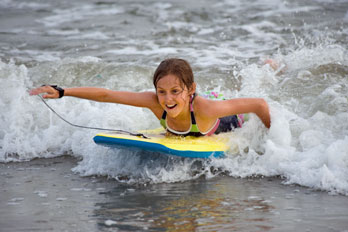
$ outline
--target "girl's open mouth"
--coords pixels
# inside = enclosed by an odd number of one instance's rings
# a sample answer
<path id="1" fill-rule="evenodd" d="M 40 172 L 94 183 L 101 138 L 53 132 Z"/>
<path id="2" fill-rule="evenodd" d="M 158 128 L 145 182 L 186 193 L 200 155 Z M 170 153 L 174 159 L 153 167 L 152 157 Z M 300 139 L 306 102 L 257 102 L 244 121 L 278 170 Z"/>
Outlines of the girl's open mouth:
<path id="1" fill-rule="evenodd" d="M 176 104 L 172 105 L 167 105 L 165 106 L 169 109 L 172 109 L 176 107 L 178 105 Z"/>

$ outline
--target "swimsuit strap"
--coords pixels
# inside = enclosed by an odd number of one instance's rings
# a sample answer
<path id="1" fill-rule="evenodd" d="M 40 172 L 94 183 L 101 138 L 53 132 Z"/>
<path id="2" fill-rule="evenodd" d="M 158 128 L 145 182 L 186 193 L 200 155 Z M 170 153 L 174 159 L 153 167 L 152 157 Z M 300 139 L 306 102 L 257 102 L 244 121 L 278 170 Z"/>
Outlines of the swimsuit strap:
<path id="1" fill-rule="evenodd" d="M 210 135 L 214 134 L 218 127 L 220 123 L 220 119 L 217 119 L 217 120 L 214 126 L 207 132 L 203 134 L 199 129 L 197 124 L 196 121 L 193 108 L 193 102 L 194 98 L 198 95 L 195 93 L 191 96 L 190 102 L 191 120 L 191 124 L 192 124 L 190 133 L 191 132 L 193 132 L 200 135 L 206 135 L 210 136 Z"/>
<path id="2" fill-rule="evenodd" d="M 200 132 L 200 130 L 198 128 L 194 114 L 193 105 L 193 101 L 196 96 L 196 93 L 194 93 L 190 98 L 190 106 L 191 122 L 192 126 L 191 127 L 191 131 L 189 132 Z"/>
<path id="3" fill-rule="evenodd" d="M 166 117 L 167 113 L 164 109 L 164 111 L 160 120 L 160 123 L 165 130 L 166 128 Z"/>

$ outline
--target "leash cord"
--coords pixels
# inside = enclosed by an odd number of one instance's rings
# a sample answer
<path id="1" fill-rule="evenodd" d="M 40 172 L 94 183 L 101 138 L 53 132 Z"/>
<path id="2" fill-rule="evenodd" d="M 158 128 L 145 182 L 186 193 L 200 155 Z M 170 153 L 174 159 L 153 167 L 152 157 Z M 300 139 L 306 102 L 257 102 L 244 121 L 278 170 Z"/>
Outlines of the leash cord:
<path id="1" fill-rule="evenodd" d="M 86 129 L 90 129 L 99 130 L 115 132 L 126 134 L 128 134 L 132 136 L 142 137 L 145 138 L 149 138 L 144 135 L 145 134 L 139 133 L 134 133 L 123 130 L 115 129 L 100 128 L 96 127 L 92 127 L 77 125 L 72 123 L 65 119 L 60 115 L 50 106 L 47 103 L 42 97 L 41 95 L 37 95 L 46 106 L 55 114 L 62 120 L 68 124 L 75 127 Z"/>

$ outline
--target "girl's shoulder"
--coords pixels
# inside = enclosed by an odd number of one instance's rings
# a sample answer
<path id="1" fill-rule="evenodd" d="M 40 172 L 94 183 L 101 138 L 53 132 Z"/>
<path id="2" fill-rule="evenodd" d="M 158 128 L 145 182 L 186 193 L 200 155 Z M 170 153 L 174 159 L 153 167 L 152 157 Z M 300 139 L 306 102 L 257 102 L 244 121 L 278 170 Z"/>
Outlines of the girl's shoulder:
<path id="1" fill-rule="evenodd" d="M 214 105 L 218 102 L 215 100 L 208 99 L 203 96 L 202 96 L 199 95 L 195 97 L 193 107 L 196 116 L 207 118 L 205 117 L 209 117 L 214 114 L 213 113 L 215 107 Z"/>
<path id="2" fill-rule="evenodd" d="M 163 113 L 163 109 L 159 103 L 158 98 L 155 92 L 144 92 L 144 93 L 143 97 L 146 98 L 147 104 L 147 108 L 149 108 L 155 115 L 158 119 L 160 119 Z"/>

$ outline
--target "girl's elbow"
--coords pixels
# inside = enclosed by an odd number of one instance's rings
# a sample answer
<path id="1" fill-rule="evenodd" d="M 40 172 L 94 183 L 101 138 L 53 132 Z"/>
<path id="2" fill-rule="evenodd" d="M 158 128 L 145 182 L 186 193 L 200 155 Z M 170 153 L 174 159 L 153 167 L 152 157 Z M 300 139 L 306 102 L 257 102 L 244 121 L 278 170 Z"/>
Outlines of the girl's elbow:
<path id="1" fill-rule="evenodd" d="M 260 99 L 260 101 L 258 109 L 258 115 L 264 124 L 267 128 L 270 128 L 271 124 L 271 120 L 269 106 L 267 102 L 263 99 Z"/>
<path id="2" fill-rule="evenodd" d="M 265 99 L 261 98 L 260 101 L 259 105 L 260 103 L 260 109 L 263 111 L 269 111 L 269 107 L 268 104 Z"/>
<path id="3" fill-rule="evenodd" d="M 110 96 L 108 92 L 109 91 L 104 90 L 100 90 L 95 96 L 95 100 L 99 102 L 108 102 L 110 98 Z"/>

